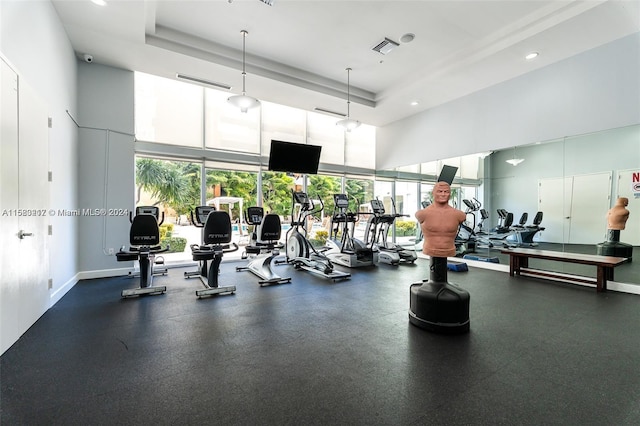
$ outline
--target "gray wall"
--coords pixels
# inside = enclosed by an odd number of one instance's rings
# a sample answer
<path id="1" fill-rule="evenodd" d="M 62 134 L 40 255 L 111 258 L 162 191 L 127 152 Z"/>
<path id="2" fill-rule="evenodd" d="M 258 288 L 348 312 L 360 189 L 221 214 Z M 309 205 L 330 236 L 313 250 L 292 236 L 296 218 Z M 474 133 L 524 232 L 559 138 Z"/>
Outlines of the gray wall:
<path id="1" fill-rule="evenodd" d="M 92 63 L 79 62 L 78 68 L 79 141 L 78 202 L 80 209 L 132 209 L 134 205 L 134 89 L 134 76 L 132 72 Z M 125 244 L 128 248 L 129 220 L 127 216 L 106 216 L 83 216 L 79 218 L 79 271 L 87 273 L 83 277 L 116 275 L 122 273 L 121 268 L 131 266 L 131 262 L 118 263 L 114 255 L 109 255 L 109 249 L 117 250 Z"/>
<path id="2" fill-rule="evenodd" d="M 76 111 L 77 92 L 76 88 L 77 60 L 64 30 L 53 7 L 50 2 L 0 1 L 0 52 L 21 76 L 47 104 L 54 125 L 49 131 L 49 168 L 53 174 L 53 180 L 50 186 L 50 199 L 42 201 L 53 209 L 73 209 L 77 208 L 78 156 L 77 128 L 66 111 Z M 77 261 L 78 249 L 77 245 L 78 225 L 76 218 L 60 217 L 49 217 L 53 232 L 50 241 L 50 275 L 53 280 L 53 287 L 50 292 L 51 304 L 55 303 L 77 280 L 78 265 Z"/>
<path id="3" fill-rule="evenodd" d="M 526 144 L 621 127 L 640 123 L 640 33 L 626 37 L 516 78 L 378 129 L 376 153 L 376 168 L 380 170 Z"/>
<path id="4" fill-rule="evenodd" d="M 547 143 L 536 144 L 517 148 L 516 156 L 526 160 L 515 168 L 504 161 L 514 157 L 513 149 L 496 152 L 487 158 L 490 163 L 490 189 L 486 203 L 490 210 L 491 225 L 495 226 L 497 219 L 496 208 L 504 208 L 514 213 L 516 222 L 522 212 L 528 212 L 531 220 L 538 208 L 538 183 L 540 179 L 582 175 L 611 172 L 614 179 L 611 204 L 615 202 L 616 194 L 615 181 L 616 173 L 621 170 L 640 169 L 640 125 L 636 125 L 583 135 L 574 136 Z M 610 194 L 593 194 L 594 197 L 608 196 Z"/>

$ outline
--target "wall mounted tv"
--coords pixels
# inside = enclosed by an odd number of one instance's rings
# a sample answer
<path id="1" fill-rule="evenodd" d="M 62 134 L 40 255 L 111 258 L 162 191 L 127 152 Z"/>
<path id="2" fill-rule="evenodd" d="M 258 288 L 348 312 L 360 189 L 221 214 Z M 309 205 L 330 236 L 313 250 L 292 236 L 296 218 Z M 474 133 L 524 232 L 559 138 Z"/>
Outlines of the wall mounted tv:
<path id="1" fill-rule="evenodd" d="M 303 144 L 272 140 L 268 167 L 268 171 L 277 171 L 306 174 L 317 174 L 321 151 L 321 146 Z"/>

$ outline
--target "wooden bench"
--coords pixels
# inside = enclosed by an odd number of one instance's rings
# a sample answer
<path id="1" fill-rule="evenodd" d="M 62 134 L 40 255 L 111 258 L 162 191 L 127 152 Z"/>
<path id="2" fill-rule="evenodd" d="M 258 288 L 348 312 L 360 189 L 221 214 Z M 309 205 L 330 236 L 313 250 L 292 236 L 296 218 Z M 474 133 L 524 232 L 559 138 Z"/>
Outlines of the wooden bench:
<path id="1" fill-rule="evenodd" d="M 604 292 L 607 288 L 607 281 L 614 279 L 614 267 L 626 262 L 627 258 L 619 257 L 573 253 L 545 250 L 519 248 L 501 250 L 501 253 L 510 255 L 509 266 L 509 272 L 510 276 L 519 275 L 522 273 L 576 282 L 594 284 L 596 285 L 597 292 Z M 592 265 L 597 267 L 597 273 L 596 278 L 583 277 L 555 272 L 529 268 L 528 263 L 528 258 L 533 258 L 554 261 Z"/>

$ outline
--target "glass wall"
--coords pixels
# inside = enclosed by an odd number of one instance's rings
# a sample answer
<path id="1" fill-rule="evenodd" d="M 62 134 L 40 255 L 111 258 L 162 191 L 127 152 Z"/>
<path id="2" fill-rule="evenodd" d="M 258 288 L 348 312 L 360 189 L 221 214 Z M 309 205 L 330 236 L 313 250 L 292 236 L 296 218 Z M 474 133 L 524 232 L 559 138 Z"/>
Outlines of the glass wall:
<path id="1" fill-rule="evenodd" d="M 136 207 L 143 206 L 154 206 L 159 208 L 162 223 L 160 229 L 161 245 L 170 247 L 169 252 L 161 254 L 167 264 L 191 262 L 190 244 L 201 244 L 201 230 L 192 224 L 191 213 L 196 206 L 200 205 L 201 193 L 201 165 L 193 162 L 152 158 L 137 156 L 136 161 L 136 203 Z"/>

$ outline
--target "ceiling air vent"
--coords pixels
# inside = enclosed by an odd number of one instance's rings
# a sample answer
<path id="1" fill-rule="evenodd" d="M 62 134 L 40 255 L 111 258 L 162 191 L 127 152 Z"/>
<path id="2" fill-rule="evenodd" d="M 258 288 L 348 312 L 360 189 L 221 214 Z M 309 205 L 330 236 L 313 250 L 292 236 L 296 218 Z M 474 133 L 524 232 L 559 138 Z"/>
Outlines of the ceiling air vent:
<path id="1" fill-rule="evenodd" d="M 222 83 L 215 82 L 200 78 L 177 73 L 176 78 L 189 81 L 211 86 L 228 90 L 230 90 L 232 87 L 226 84 Z"/>
<path id="2" fill-rule="evenodd" d="M 319 112 L 333 115 L 342 117 L 346 117 L 346 114 L 339 112 L 337 112 L 322 108 L 318 107 L 315 107 L 314 110 Z"/>
<path id="3" fill-rule="evenodd" d="M 399 46 L 399 44 L 385 37 L 382 41 L 372 48 L 372 50 L 380 53 L 384 55 L 388 54 L 390 52 L 394 49 Z"/>

